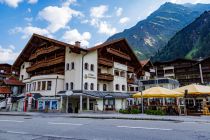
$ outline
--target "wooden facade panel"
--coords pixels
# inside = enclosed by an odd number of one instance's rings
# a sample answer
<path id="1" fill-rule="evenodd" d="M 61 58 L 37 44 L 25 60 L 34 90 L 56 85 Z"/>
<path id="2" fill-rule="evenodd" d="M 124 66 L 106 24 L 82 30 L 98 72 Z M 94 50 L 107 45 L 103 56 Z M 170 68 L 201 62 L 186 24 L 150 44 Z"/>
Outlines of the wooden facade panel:
<path id="1" fill-rule="evenodd" d="M 107 52 L 111 53 L 112 54 L 125 59 L 130 61 L 131 59 L 131 57 L 125 53 L 122 52 L 118 50 L 111 48 L 107 48 Z"/>
<path id="2" fill-rule="evenodd" d="M 99 58 L 98 61 L 99 65 L 105 65 L 103 66 L 113 67 L 114 64 L 113 61 L 103 58 Z"/>

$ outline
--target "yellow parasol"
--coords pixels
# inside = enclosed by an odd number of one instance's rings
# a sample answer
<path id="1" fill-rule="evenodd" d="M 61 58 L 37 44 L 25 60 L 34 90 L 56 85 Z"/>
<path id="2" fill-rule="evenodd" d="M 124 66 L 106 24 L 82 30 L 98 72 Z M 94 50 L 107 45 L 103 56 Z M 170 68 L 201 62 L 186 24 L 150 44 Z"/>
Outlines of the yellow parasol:
<path id="1" fill-rule="evenodd" d="M 175 91 L 160 87 L 153 87 L 151 88 L 146 90 L 142 92 L 143 96 L 143 98 L 172 98 L 183 97 L 184 95 L 183 93 Z M 135 98 L 141 98 L 141 92 L 137 93 L 132 96 Z"/>
<path id="2" fill-rule="evenodd" d="M 200 85 L 193 84 L 185 86 L 175 89 L 174 91 L 185 93 L 185 90 L 189 91 L 188 92 L 188 94 L 197 94 L 195 95 L 204 94 L 210 94 L 210 86 L 206 86 Z"/>

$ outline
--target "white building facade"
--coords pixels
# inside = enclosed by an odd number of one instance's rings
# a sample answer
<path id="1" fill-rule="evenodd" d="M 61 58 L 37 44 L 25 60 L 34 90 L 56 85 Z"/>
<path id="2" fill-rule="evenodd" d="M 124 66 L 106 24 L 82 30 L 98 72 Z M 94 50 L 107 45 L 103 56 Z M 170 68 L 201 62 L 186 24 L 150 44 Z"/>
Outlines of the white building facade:
<path id="1" fill-rule="evenodd" d="M 141 72 L 141 66 L 138 61 L 138 60 L 125 40 L 118 40 L 107 43 L 88 49 L 81 48 L 79 42 L 77 42 L 73 45 L 68 44 L 55 40 L 34 34 L 20 55 L 14 63 L 14 67 L 20 71 L 20 80 L 26 84 L 24 93 L 20 96 L 18 111 L 29 111 L 34 110 L 43 111 L 64 112 L 75 113 L 85 111 L 117 111 L 121 109 L 125 109 L 127 105 L 127 99 L 130 95 L 130 90 L 132 87 L 133 91 L 138 91 L 138 87 L 135 83 L 135 81 Z M 36 44 L 36 47 L 32 45 L 30 44 Z"/>

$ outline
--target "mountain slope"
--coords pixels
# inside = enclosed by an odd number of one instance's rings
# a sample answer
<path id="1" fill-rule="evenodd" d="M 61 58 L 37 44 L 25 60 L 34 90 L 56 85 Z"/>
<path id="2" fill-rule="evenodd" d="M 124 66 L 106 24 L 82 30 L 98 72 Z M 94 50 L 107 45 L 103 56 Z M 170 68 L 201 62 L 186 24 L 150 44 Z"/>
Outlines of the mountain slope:
<path id="1" fill-rule="evenodd" d="M 209 57 L 210 55 L 210 10 L 209 12 L 205 12 L 193 22 L 189 25 L 177 33 L 168 43 L 160 52 L 156 54 L 154 58 L 151 60 L 156 61 L 167 61 L 172 60 L 177 58 L 181 58 L 196 59 L 200 57 Z"/>
<path id="2" fill-rule="evenodd" d="M 133 48 L 137 55 L 140 59 L 145 59 L 149 58 L 155 54 L 165 46 L 170 38 L 177 32 L 197 18 L 203 12 L 208 9 L 210 10 L 210 4 L 199 4 L 195 5 L 189 4 L 185 5 L 181 5 L 170 3 L 166 3 L 163 5 L 146 19 L 137 23 L 133 28 L 127 29 L 120 33 L 118 33 L 110 37 L 107 41 L 108 41 L 121 38 L 126 38 L 128 42 Z"/>

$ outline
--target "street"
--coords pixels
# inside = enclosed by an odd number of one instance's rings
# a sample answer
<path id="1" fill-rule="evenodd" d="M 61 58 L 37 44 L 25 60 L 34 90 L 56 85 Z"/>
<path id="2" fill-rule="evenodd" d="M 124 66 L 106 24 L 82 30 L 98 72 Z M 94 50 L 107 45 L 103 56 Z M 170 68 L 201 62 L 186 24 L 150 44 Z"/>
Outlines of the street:
<path id="1" fill-rule="evenodd" d="M 189 140 L 203 140 L 210 139 L 210 123 L 186 122 L 158 121 L 129 120 L 100 119 L 71 118 L 63 117 L 40 117 L 6 116 L 0 116 L 0 140 L 55 140 L 59 139 L 64 140 L 77 140 L 81 139 L 86 140 L 133 140 L 138 139 L 151 140 L 155 139 L 160 140 L 174 140 L 178 139 Z"/>

